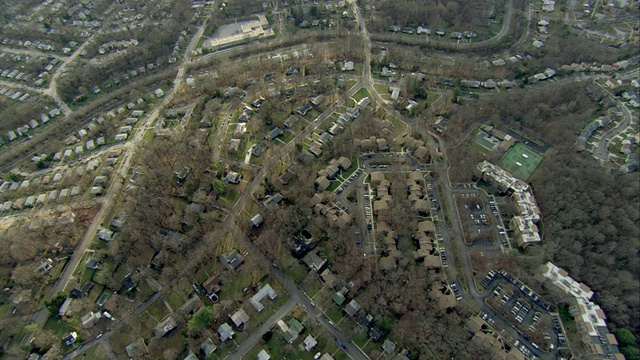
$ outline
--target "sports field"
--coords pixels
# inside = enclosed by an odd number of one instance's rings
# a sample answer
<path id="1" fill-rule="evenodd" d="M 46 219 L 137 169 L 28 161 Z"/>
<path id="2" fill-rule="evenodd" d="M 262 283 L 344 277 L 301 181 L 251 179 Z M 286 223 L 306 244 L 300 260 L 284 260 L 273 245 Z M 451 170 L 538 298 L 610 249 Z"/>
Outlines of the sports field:
<path id="1" fill-rule="evenodd" d="M 516 143 L 505 155 L 500 162 L 499 166 L 521 180 L 526 181 L 530 176 L 544 157 L 531 149 L 520 143 Z"/>

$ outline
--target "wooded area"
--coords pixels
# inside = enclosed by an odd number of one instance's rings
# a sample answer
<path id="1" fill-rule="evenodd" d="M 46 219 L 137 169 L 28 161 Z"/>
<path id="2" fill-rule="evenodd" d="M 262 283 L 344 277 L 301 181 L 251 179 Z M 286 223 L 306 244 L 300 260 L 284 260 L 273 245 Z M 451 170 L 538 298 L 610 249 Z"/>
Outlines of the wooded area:
<path id="1" fill-rule="evenodd" d="M 577 154 L 574 148 L 577 132 L 604 110 L 589 100 L 583 85 L 558 83 L 533 89 L 483 98 L 475 103 L 461 108 L 451 116 L 448 138 L 461 140 L 462 135 L 467 135 L 478 122 L 491 122 L 488 116 L 500 117 L 512 127 L 524 126 L 551 142 L 552 146 L 530 180 L 537 200 L 543 212 L 543 249 L 549 259 L 569 272 L 572 277 L 589 285 L 596 293 L 595 301 L 604 308 L 613 326 L 630 328 L 637 334 L 640 330 L 640 302 L 637 295 L 640 290 L 638 274 L 639 229 L 640 213 L 638 206 L 640 199 L 640 187 L 637 173 L 623 174 L 614 170 L 609 171 L 599 166 L 588 153 Z M 481 157 L 464 145 L 450 148 L 453 181 L 468 181 L 475 161 Z M 470 136 L 465 140 L 466 144 L 473 142 Z"/>
<path id="2" fill-rule="evenodd" d="M 375 7 L 377 11 L 370 21 L 370 31 L 379 32 L 387 31 L 387 27 L 391 25 L 406 26 L 416 26 L 421 24 L 427 27 L 458 28 L 462 30 L 485 28 L 489 19 L 496 19 L 504 14 L 506 0 L 477 1 L 455 0 L 424 1 L 412 0 L 402 1 L 380 0 L 370 0 L 368 4 Z"/>

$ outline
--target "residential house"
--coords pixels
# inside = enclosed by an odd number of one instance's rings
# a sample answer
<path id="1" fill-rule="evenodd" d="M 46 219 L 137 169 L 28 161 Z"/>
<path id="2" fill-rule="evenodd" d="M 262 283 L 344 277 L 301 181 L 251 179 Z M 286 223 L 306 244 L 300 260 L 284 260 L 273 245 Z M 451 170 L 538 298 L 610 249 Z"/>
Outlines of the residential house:
<path id="1" fill-rule="evenodd" d="M 295 318 L 291 318 L 288 323 L 288 330 L 284 333 L 283 337 L 287 342 L 292 343 L 299 335 L 304 329 L 304 326 Z"/>
<path id="2" fill-rule="evenodd" d="M 346 61 L 342 67 L 342 71 L 354 71 L 355 68 L 354 63 L 353 61 Z"/>
<path id="3" fill-rule="evenodd" d="M 59 308 L 58 313 L 58 315 L 59 317 L 63 317 L 67 315 L 69 311 L 69 308 L 73 300 L 72 298 L 66 298 L 65 300 Z"/>
<path id="4" fill-rule="evenodd" d="M 312 108 L 312 107 L 309 103 L 305 103 L 302 107 L 295 111 L 299 114 L 303 116 L 305 116 Z"/>
<path id="5" fill-rule="evenodd" d="M 233 314 L 230 317 L 231 320 L 238 329 L 250 319 L 249 315 L 245 312 L 246 311 L 242 308 L 238 310 Z"/>
<path id="6" fill-rule="evenodd" d="M 305 351 L 311 351 L 317 345 L 317 341 L 313 336 L 309 335 L 304 339 L 303 344 Z"/>
<path id="7" fill-rule="evenodd" d="M 82 325 L 84 329 L 86 329 L 93 326 L 94 325 L 100 320 L 102 316 L 100 312 L 95 313 L 91 311 L 90 312 L 83 316 L 80 320 Z"/>
<path id="8" fill-rule="evenodd" d="M 77 338 L 77 333 L 75 332 L 71 332 L 70 334 L 62 339 L 62 343 L 66 346 L 70 346 L 74 344 Z"/>
<path id="9" fill-rule="evenodd" d="M 228 171 L 224 178 L 221 180 L 226 184 L 230 184 L 228 183 L 235 184 L 239 184 L 242 179 L 242 175 L 236 172 L 232 171 Z"/>
<path id="10" fill-rule="evenodd" d="M 261 214 L 256 214 L 250 220 L 253 227 L 259 227 L 264 221 L 264 220 Z"/>
<path id="11" fill-rule="evenodd" d="M 264 298 L 268 296 L 270 300 L 274 300 L 277 296 L 277 294 L 272 288 L 269 284 L 264 285 L 250 300 L 251 303 L 258 312 L 262 311 L 265 306 L 260 303 Z"/>
<path id="12" fill-rule="evenodd" d="M 174 318 L 170 315 L 167 316 L 153 328 L 153 332 L 155 337 L 158 338 L 163 337 L 177 326 L 177 323 Z"/>
<path id="13" fill-rule="evenodd" d="M 351 300 L 345 307 L 344 310 L 348 315 L 352 317 L 355 316 L 360 309 L 361 307 L 359 303 L 355 300 Z"/>
<path id="14" fill-rule="evenodd" d="M 200 345 L 200 348 L 206 357 L 209 357 L 217 348 L 217 347 L 210 338 L 206 338 Z"/>
<path id="15" fill-rule="evenodd" d="M 317 272 L 327 263 L 327 259 L 323 257 L 321 257 L 319 252 L 310 252 L 302 259 L 305 263 L 313 272 Z"/>
<path id="16" fill-rule="evenodd" d="M 218 332 L 220 336 L 220 341 L 223 342 L 228 340 L 232 338 L 235 333 L 232 329 L 230 325 L 228 323 L 224 323 L 218 328 Z"/>
<path id="17" fill-rule="evenodd" d="M 258 353 L 257 358 L 257 360 L 270 360 L 271 356 L 269 355 L 265 349 L 263 349 Z"/>
<path id="18" fill-rule="evenodd" d="M 275 139 L 283 133 L 283 130 L 278 127 L 274 127 L 265 137 L 265 139 L 270 141 Z"/>
<path id="19" fill-rule="evenodd" d="M 127 355 L 130 359 L 141 359 L 145 358 L 148 353 L 148 350 L 143 337 L 140 337 L 135 341 L 125 347 Z"/>
<path id="20" fill-rule="evenodd" d="M 217 257 L 223 265 L 230 271 L 238 271 L 240 267 L 244 262 L 244 256 L 239 253 L 237 249 L 234 249 L 233 251 L 227 254 L 222 254 Z"/>
<path id="21" fill-rule="evenodd" d="M 385 352 L 389 354 L 394 354 L 396 349 L 396 344 L 392 341 L 388 339 L 386 339 L 383 344 L 382 347 Z"/>
<path id="22" fill-rule="evenodd" d="M 89 258 L 85 263 L 85 266 L 86 268 L 95 270 L 99 268 L 100 262 L 99 260 L 93 258 Z"/>
<path id="23" fill-rule="evenodd" d="M 318 191 L 323 191 L 327 189 L 330 185 L 330 181 L 328 180 L 326 176 L 319 176 L 315 181 L 315 185 Z"/>

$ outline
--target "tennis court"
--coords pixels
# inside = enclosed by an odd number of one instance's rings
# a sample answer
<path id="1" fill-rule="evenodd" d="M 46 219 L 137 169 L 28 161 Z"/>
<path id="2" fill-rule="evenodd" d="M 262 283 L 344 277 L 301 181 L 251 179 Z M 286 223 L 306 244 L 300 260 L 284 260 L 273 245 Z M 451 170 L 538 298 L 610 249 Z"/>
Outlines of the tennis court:
<path id="1" fill-rule="evenodd" d="M 521 143 L 516 143 L 505 155 L 500 162 L 499 166 L 519 179 L 526 181 L 531 175 L 543 158 L 544 157 Z"/>

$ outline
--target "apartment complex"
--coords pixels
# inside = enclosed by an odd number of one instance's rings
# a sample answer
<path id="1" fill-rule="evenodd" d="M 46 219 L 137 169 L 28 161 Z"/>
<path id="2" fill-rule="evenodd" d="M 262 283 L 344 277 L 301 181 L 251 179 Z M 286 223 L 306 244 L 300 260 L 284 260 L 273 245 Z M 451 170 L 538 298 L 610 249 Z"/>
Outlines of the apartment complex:
<path id="1" fill-rule="evenodd" d="M 566 271 L 558 267 L 552 263 L 549 262 L 542 267 L 542 275 L 549 280 L 562 291 L 573 296 L 574 300 L 570 311 L 579 327 L 582 331 L 582 340 L 587 346 L 594 357 L 598 359 L 610 359 L 621 360 L 625 357 L 619 352 L 617 340 L 614 335 L 609 332 L 606 322 L 606 317 L 600 306 L 591 301 L 594 293 L 586 284 L 577 281 L 570 277 Z"/>

